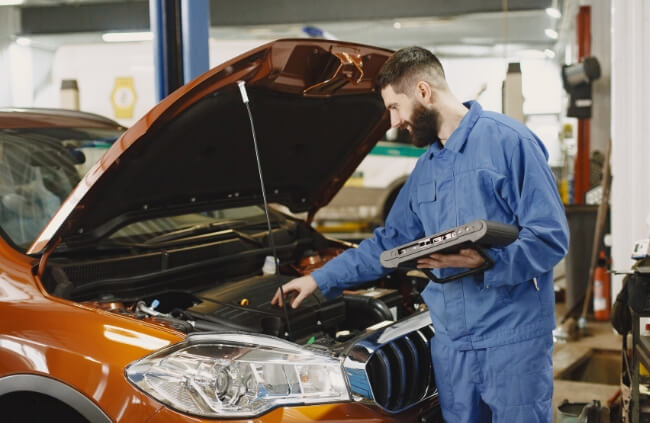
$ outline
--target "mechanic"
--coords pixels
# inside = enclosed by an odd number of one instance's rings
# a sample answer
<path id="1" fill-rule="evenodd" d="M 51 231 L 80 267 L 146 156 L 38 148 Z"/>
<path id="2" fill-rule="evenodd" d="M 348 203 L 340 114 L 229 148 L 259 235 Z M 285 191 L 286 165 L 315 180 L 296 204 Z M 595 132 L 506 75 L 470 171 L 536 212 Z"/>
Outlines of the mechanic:
<path id="1" fill-rule="evenodd" d="M 417 146 L 429 145 L 396 199 L 383 227 L 376 229 L 373 237 L 346 251 L 310 275 L 296 278 L 282 286 L 294 309 L 318 287 L 326 297 L 333 297 L 361 282 L 378 279 L 390 271 L 380 265 L 379 257 L 382 251 L 480 218 L 517 225 L 520 229 L 518 240 L 504 248 L 487 250 L 496 264 L 486 271 L 444 284 L 429 282 L 421 294 L 428 307 L 435 330 L 431 345 L 431 354 L 443 417 L 448 422 L 551 422 L 553 380 L 552 363 L 554 312 L 553 268 L 568 251 L 568 225 L 553 176 L 547 163 L 548 154 L 542 142 L 524 125 L 502 114 L 486 111 L 475 101 L 461 103 L 449 89 L 439 59 L 425 48 L 412 47 L 398 50 L 382 67 L 377 83 L 390 116 L 392 127 L 407 128 Z M 439 277 L 445 277 L 463 268 L 474 268 L 483 264 L 483 259 L 474 249 L 465 249 L 456 254 L 434 254 L 417 262 L 419 268 L 433 268 Z M 272 300 L 272 304 L 283 305 L 279 289 Z"/>

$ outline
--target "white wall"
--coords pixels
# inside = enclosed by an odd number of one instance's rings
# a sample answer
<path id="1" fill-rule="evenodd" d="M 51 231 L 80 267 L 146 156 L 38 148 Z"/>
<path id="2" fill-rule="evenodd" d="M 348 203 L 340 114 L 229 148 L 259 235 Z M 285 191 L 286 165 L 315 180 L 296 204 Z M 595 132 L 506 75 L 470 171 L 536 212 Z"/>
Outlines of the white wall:
<path id="1" fill-rule="evenodd" d="M 80 107 L 81 110 L 100 114 L 109 117 L 116 117 L 110 100 L 117 77 L 133 77 L 136 96 L 133 118 L 120 120 L 122 124 L 131 125 L 155 104 L 153 73 L 152 47 L 150 42 L 131 43 L 68 45 L 58 48 L 54 56 L 49 87 L 41 91 L 34 99 L 34 105 L 48 107 L 59 107 L 59 88 L 63 79 L 76 79 L 78 83 Z"/>
<path id="2" fill-rule="evenodd" d="M 527 123 L 532 130 L 539 136 L 549 151 L 549 163 L 553 166 L 561 166 L 563 161 L 558 134 L 560 126 L 559 118 L 564 94 L 560 74 L 560 69 L 557 63 L 548 59 L 521 59 L 522 79 L 522 90 L 524 98 L 524 113 L 529 116 Z M 447 79 L 451 89 L 461 101 L 477 99 L 481 104 L 484 109 L 498 112 L 502 111 L 502 84 L 505 78 L 508 62 L 516 59 L 507 60 L 503 58 L 441 58 Z M 484 85 L 486 89 L 477 98 L 477 94 Z M 530 116 L 542 114 L 546 116 Z"/>
<path id="3" fill-rule="evenodd" d="M 633 263 L 630 257 L 633 241 L 649 237 L 650 232 L 647 219 L 650 212 L 650 180 L 647 166 L 650 158 L 650 143 L 647 138 L 650 133 L 650 44 L 650 3 L 646 0 L 612 0 L 612 120 L 611 124 L 612 150 L 612 169 L 613 179 L 611 203 L 613 268 L 617 270 L 628 270 Z M 622 277 L 618 276 L 613 279 L 613 293 L 620 291 Z"/>
<path id="4" fill-rule="evenodd" d="M 10 62 L 11 84 L 10 88 L 13 106 L 24 107 L 36 106 L 34 99 L 42 95 L 44 91 L 50 90 L 52 66 L 54 54 L 53 50 L 30 46 L 23 46 L 13 43 L 8 48 Z M 43 105 L 49 107 L 54 107 L 57 105 L 48 103 Z"/>
<path id="5" fill-rule="evenodd" d="M 151 42 L 65 45 L 52 52 L 32 46 L 24 48 L 15 44 L 11 46 L 13 75 L 13 104 L 24 106 L 59 107 L 59 89 L 62 79 L 77 79 L 79 85 L 81 110 L 97 113 L 117 120 L 124 125 L 130 126 L 155 105 L 153 62 L 153 48 Z M 509 60 L 502 58 L 442 58 L 450 86 L 460 100 L 478 99 L 485 109 L 501 112 L 501 89 Z M 559 114 L 562 91 L 558 65 L 549 59 L 522 59 L 522 88 L 525 100 L 524 109 L 525 114 Z M 132 119 L 116 119 L 112 106 L 111 96 L 116 77 L 133 77 L 137 97 Z M 268 40 L 209 40 L 210 68 L 268 41 Z M 545 143 L 551 155 L 550 161 L 553 166 L 561 165 L 561 156 L 557 134 L 559 123 L 546 118 L 542 121 L 538 119 L 531 121 L 531 126 Z M 543 123 L 534 127 L 536 121 Z"/>
<path id="6" fill-rule="evenodd" d="M 153 60 L 153 47 L 151 42 L 111 43 L 68 45 L 60 47 L 49 58 L 46 52 L 30 47 L 11 46 L 13 63 L 20 67 L 29 66 L 29 70 L 14 79 L 14 102 L 26 106 L 59 107 L 59 89 L 62 79 L 74 79 L 78 81 L 80 100 L 80 109 L 113 118 L 128 127 L 133 124 L 156 104 L 155 94 Z M 116 77 L 132 77 L 136 94 L 135 106 L 132 118 L 116 118 L 111 100 Z M 210 68 L 266 42 L 265 40 L 237 40 L 219 41 L 209 39 Z M 51 69 L 50 74 L 43 70 Z"/>
<path id="7" fill-rule="evenodd" d="M 12 42 L 12 38 L 13 34 L 18 32 L 19 24 L 19 16 L 17 8 L 13 7 L 0 7 L 0 107 L 13 105 L 13 101 L 11 89 L 11 79 L 12 75 L 10 69 L 9 48 Z"/>

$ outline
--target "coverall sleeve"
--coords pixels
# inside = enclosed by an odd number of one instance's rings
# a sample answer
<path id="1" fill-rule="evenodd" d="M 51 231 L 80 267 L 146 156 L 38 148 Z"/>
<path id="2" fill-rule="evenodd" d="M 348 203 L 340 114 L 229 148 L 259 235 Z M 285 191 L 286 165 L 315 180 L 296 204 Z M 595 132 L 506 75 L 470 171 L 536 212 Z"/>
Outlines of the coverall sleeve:
<path id="1" fill-rule="evenodd" d="M 311 274 L 314 278 L 319 288 L 327 298 L 332 298 L 340 294 L 343 289 L 350 288 L 362 282 L 376 279 L 394 270 L 385 268 L 380 263 L 379 257 L 383 251 L 424 236 L 422 224 L 413 210 L 411 202 L 412 176 L 407 181 L 400 191 L 386 219 L 384 227 L 377 228 L 374 232 L 373 237 L 363 240 L 357 248 L 350 248 Z"/>
<path id="2" fill-rule="evenodd" d="M 565 211 L 560 199 L 553 176 L 547 163 L 547 155 L 542 143 L 535 136 L 521 138 L 513 132 L 504 136 L 519 138 L 513 143 L 505 143 L 514 146 L 506 173 L 500 182 L 500 195 L 513 213 L 520 228 L 520 232 L 517 240 L 505 248 L 488 250 L 495 263 L 493 267 L 484 272 L 483 281 L 485 287 L 511 285 L 528 281 L 550 271 L 566 255 L 568 248 L 569 234 Z"/>

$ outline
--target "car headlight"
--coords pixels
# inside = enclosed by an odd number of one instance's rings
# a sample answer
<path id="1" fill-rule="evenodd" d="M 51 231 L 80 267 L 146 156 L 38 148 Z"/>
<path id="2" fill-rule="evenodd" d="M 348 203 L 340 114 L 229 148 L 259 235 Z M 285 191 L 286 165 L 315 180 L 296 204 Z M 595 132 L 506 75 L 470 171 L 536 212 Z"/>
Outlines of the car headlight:
<path id="1" fill-rule="evenodd" d="M 126 377 L 140 389 L 156 399 L 179 411 L 206 417 L 254 417 L 278 406 L 350 401 L 350 396 L 339 360 L 286 341 L 268 336 L 237 333 L 221 333 L 217 334 L 191 334 L 184 341 L 158 351 L 129 365 L 126 370 Z"/>

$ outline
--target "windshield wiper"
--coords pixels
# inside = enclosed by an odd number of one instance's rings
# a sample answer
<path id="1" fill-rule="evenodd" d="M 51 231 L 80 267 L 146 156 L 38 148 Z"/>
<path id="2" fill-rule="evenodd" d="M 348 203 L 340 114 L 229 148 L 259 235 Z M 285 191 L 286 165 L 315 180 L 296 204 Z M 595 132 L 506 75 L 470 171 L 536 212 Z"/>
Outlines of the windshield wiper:
<path id="1" fill-rule="evenodd" d="M 237 220 L 220 220 L 222 221 L 198 224 L 168 232 L 155 236 L 143 242 L 144 245 L 157 245 L 165 242 L 200 234 L 217 231 L 221 229 L 230 229 L 245 226 L 244 222 Z"/>
<path id="2" fill-rule="evenodd" d="M 135 246 L 148 248 L 164 246 L 165 247 L 185 243 L 191 236 L 193 241 L 199 239 L 203 241 L 217 239 L 239 238 L 250 242 L 262 248 L 264 245 L 261 241 L 249 235 L 234 229 L 227 229 L 215 232 L 211 231 L 207 232 L 201 231 L 197 233 L 187 234 L 162 241 L 158 241 L 154 243 L 149 240 L 145 242 L 137 244 L 131 244 Z M 200 237 L 196 237 L 196 235 L 203 235 Z"/>

